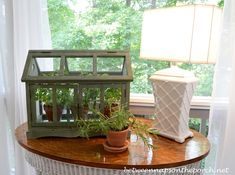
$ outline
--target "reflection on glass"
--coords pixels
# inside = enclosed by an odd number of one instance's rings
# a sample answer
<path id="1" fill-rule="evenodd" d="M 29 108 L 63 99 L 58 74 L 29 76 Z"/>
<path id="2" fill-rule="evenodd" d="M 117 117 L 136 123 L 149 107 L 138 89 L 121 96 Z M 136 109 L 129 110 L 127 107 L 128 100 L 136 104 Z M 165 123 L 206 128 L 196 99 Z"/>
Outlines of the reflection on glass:
<path id="1" fill-rule="evenodd" d="M 92 72 L 93 70 L 93 58 L 91 57 L 67 57 L 66 60 L 68 67 L 68 71 L 71 72 L 78 72 L 82 74 L 89 72 Z"/>
<path id="2" fill-rule="evenodd" d="M 152 148 L 148 148 L 141 139 L 137 136 L 133 134 L 131 134 L 130 141 L 131 143 L 128 149 L 129 149 L 129 155 L 130 155 L 128 160 L 128 164 L 138 165 L 143 164 L 151 164 L 153 156 L 153 152 Z M 149 142 L 151 143 L 153 142 L 151 138 L 149 138 Z"/>
<path id="3" fill-rule="evenodd" d="M 97 71 L 100 72 L 110 72 L 108 73 L 115 72 L 113 73 L 118 72 L 122 72 L 124 59 L 123 57 L 103 57 L 105 58 L 100 57 L 98 58 L 97 59 Z"/>
<path id="4" fill-rule="evenodd" d="M 51 57 L 38 57 L 40 58 L 36 58 L 36 60 L 38 67 L 41 73 L 42 72 L 58 72 L 60 68 L 60 62 L 61 58 L 59 57 L 53 57 L 55 58 Z"/>

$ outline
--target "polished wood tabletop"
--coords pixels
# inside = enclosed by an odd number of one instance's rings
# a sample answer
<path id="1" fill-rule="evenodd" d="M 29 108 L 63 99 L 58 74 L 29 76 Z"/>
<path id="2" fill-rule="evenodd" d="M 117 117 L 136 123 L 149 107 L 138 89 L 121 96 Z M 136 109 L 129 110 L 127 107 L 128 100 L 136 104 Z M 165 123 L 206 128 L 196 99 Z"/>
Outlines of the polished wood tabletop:
<path id="1" fill-rule="evenodd" d="M 27 139 L 26 135 L 27 127 L 26 123 L 19 126 L 15 131 L 16 138 L 18 142 L 22 147 L 31 152 L 51 159 L 69 163 L 94 167 L 114 169 L 132 168 L 141 169 L 146 168 L 150 169 L 155 168 L 167 168 L 181 166 L 197 162 L 201 160 L 208 155 L 210 148 L 210 144 L 207 138 L 195 131 L 193 131 L 195 137 L 187 139 L 183 144 L 158 136 L 158 138 L 153 140 L 154 145 L 157 145 L 157 149 L 149 149 L 141 142 L 143 141 L 137 139 L 136 135 L 131 134 L 129 146 L 127 151 L 120 153 L 110 153 L 104 150 L 103 145 L 105 138 L 103 137 L 97 137 L 88 139 L 84 138 L 51 138 Z"/>

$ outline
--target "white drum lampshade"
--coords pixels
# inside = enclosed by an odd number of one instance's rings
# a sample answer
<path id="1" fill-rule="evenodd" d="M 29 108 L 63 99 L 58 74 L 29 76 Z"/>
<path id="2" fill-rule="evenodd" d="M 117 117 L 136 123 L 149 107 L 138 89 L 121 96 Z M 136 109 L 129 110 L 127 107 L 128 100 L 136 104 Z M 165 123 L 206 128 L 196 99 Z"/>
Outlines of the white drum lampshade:
<path id="1" fill-rule="evenodd" d="M 140 57 L 144 59 L 159 60 L 175 62 L 214 64 L 216 62 L 219 39 L 222 10 L 217 6 L 203 4 L 205 5 L 190 5 L 149 10 L 145 11 L 143 17 L 141 44 Z M 193 137 L 192 133 L 189 129 L 188 125 L 190 105 L 191 99 L 198 80 L 194 76 L 191 72 L 176 67 L 172 67 L 167 69 L 158 71 L 149 78 L 153 86 L 155 102 L 156 118 L 153 127 L 157 129 L 160 135 L 173 139 L 180 143 L 184 142 L 187 137 Z"/>

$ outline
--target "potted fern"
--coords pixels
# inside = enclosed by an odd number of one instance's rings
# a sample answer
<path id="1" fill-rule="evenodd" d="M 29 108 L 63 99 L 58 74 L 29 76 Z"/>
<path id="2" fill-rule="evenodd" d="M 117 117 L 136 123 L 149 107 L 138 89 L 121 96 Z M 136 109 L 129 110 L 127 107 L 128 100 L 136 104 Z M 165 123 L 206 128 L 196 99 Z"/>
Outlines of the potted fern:
<path id="1" fill-rule="evenodd" d="M 81 119 L 77 121 L 77 124 L 82 134 L 82 136 L 88 137 L 88 138 L 94 134 L 95 133 L 100 133 L 104 135 L 106 135 L 107 138 L 103 145 L 104 145 L 105 150 L 112 152 L 121 152 L 126 150 L 128 146 L 127 136 L 128 136 L 129 131 L 134 132 L 137 136 L 141 138 L 145 145 L 147 145 L 150 149 L 150 147 L 154 148 L 155 146 L 150 143 L 149 142 L 148 138 L 151 133 L 154 134 L 158 134 L 150 129 L 148 125 L 137 120 L 126 108 L 122 107 L 118 107 L 118 109 L 114 111 L 111 111 L 111 113 L 109 117 L 100 112 L 96 112 L 98 119 L 94 120 L 81 120 Z"/>

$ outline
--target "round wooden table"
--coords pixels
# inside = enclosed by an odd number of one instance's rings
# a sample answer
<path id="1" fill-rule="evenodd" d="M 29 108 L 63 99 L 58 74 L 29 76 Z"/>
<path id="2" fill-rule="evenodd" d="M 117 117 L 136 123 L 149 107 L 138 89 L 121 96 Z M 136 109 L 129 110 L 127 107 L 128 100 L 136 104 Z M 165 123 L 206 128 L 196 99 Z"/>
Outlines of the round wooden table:
<path id="1" fill-rule="evenodd" d="M 179 171 L 179 174 L 189 174 L 188 171 L 195 169 L 196 175 L 200 170 L 200 161 L 208 155 L 210 148 L 209 140 L 201 134 L 193 130 L 194 137 L 188 139 L 182 144 L 176 142 L 159 136 L 156 140 L 152 140 L 155 146 L 156 144 L 158 149 L 148 149 L 133 133 L 130 137 L 128 150 L 121 153 L 110 153 L 104 150 L 103 145 L 105 138 L 99 137 L 87 139 L 85 138 L 51 138 L 27 139 L 26 134 L 27 128 L 27 124 L 22 124 L 15 131 L 16 138 L 19 144 L 24 148 L 26 160 L 37 170 L 38 174 L 63 175 L 88 175 L 105 174 L 109 175 L 116 174 L 137 174 L 146 171 L 146 173 L 160 174 L 164 171 L 170 172 L 173 171 Z"/>

